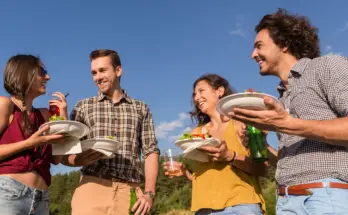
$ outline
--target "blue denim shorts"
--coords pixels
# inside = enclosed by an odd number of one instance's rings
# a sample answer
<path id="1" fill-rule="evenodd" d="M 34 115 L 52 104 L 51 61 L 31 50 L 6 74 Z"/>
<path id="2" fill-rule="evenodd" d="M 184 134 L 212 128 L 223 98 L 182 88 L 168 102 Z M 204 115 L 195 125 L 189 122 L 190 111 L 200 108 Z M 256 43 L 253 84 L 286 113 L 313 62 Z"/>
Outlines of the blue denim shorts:
<path id="1" fill-rule="evenodd" d="M 262 211 L 260 205 L 261 204 L 241 204 L 236 206 L 226 207 L 226 208 L 222 210 L 202 209 L 201 209 L 194 214 L 197 215 L 262 215 Z"/>
<path id="2" fill-rule="evenodd" d="M 12 215 L 49 215 L 49 194 L 48 190 L 39 190 L 31 188 L 9 177 L 5 176 L 0 176 L 0 206 L 1 214 Z"/>

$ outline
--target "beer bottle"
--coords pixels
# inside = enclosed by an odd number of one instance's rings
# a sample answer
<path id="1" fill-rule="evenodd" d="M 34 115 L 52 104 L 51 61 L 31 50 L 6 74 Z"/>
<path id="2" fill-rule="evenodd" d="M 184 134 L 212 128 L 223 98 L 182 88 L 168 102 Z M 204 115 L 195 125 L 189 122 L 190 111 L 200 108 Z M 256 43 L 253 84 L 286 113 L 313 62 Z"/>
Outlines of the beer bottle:
<path id="1" fill-rule="evenodd" d="M 136 194 L 135 188 L 131 188 L 130 191 L 130 204 L 129 211 L 129 215 L 134 215 L 135 213 L 136 212 L 132 212 L 132 208 L 136 202 L 137 199 Z"/>
<path id="2" fill-rule="evenodd" d="M 249 146 L 252 160 L 258 163 L 261 163 L 268 160 L 268 150 L 265 144 L 265 135 L 258 129 L 254 127 L 250 126 L 246 126 L 249 136 Z"/>

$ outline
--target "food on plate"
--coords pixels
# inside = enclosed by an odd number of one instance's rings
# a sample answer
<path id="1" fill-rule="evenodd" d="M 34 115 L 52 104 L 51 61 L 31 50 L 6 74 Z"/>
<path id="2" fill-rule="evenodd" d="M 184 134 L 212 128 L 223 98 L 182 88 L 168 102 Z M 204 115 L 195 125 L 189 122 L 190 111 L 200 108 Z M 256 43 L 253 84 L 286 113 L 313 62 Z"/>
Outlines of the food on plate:
<path id="1" fill-rule="evenodd" d="M 204 139 L 212 137 L 208 134 L 196 134 L 188 133 L 184 133 L 179 139 L 179 140 L 190 139 L 196 138 L 200 138 Z"/>
<path id="2" fill-rule="evenodd" d="M 243 91 L 246 93 L 252 93 L 256 92 L 257 93 L 261 93 L 261 91 L 255 91 L 251 88 L 247 88 L 249 89 Z"/>
<path id="3" fill-rule="evenodd" d="M 106 137 L 107 139 L 116 140 L 116 137 L 114 136 L 108 136 Z"/>
<path id="4" fill-rule="evenodd" d="M 64 118 L 60 116 L 58 116 L 55 114 L 53 115 L 49 118 L 50 123 L 52 121 L 64 120 Z"/>

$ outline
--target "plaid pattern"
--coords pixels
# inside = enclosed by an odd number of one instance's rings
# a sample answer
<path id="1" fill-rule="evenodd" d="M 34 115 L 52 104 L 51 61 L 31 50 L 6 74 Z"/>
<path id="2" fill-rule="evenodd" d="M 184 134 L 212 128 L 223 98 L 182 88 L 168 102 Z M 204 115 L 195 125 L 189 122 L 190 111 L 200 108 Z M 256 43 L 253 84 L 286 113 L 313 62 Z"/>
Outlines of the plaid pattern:
<path id="1" fill-rule="evenodd" d="M 141 101 L 133 99 L 124 92 L 122 99 L 117 103 L 113 104 L 112 100 L 101 94 L 97 96 L 78 101 L 71 114 L 71 119 L 85 124 L 91 128 L 90 132 L 87 136 L 87 139 L 98 137 L 113 136 L 123 144 L 120 149 L 115 158 L 99 160 L 95 164 L 81 168 L 82 173 L 95 173 L 104 175 L 108 175 L 112 177 L 122 179 L 130 182 L 139 183 L 143 181 L 144 177 L 141 167 L 140 153 L 145 158 L 152 153 L 160 153 L 158 147 L 151 113 L 147 105 Z"/>
<path id="2" fill-rule="evenodd" d="M 340 56 L 329 55 L 313 59 L 304 58 L 298 61 L 289 73 L 288 82 L 288 90 L 281 83 L 278 87 L 281 102 L 285 108 L 293 117 L 308 120 L 328 120 L 348 116 L 348 60 Z M 290 185 L 306 183 L 315 180 L 327 178 L 336 178 L 348 182 L 348 148 L 332 145 L 317 141 L 309 140 L 303 137 L 278 133 L 279 143 L 279 157 L 276 174 L 277 183 L 280 185 Z"/>

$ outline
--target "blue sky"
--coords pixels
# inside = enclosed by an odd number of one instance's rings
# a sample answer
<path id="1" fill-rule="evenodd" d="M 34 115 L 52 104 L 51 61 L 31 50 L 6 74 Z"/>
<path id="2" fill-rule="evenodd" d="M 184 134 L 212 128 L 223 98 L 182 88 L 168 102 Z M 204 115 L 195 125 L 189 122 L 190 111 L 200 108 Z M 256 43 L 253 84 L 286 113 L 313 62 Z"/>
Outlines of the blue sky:
<path id="1" fill-rule="evenodd" d="M 186 1 L 182 0 L 168 1 L 159 0 L 139 1 L 48 1 L 38 0 L 34 1 L 0 1 L 0 60 L 1 74 L 9 57 L 18 53 L 28 53 L 40 56 L 47 68 L 51 77 L 48 87 L 49 93 L 58 90 L 64 93 L 68 93 L 69 112 L 77 101 L 96 94 L 97 89 L 92 80 L 88 55 L 93 49 L 102 48 L 114 49 L 120 54 L 123 68 L 122 86 L 132 97 L 146 101 L 152 112 L 161 149 L 171 147 L 176 136 L 192 125 L 187 113 L 191 110 L 190 98 L 194 80 L 204 73 L 217 73 L 229 80 L 231 85 L 239 91 L 250 88 L 277 96 L 276 87 L 278 80 L 274 77 L 261 77 L 258 72 L 258 66 L 250 57 L 253 48 L 254 28 L 263 15 L 272 12 L 281 7 L 293 12 L 306 15 L 319 30 L 321 41 L 322 54 L 337 53 L 348 56 L 348 14 L 346 10 L 348 3 L 344 0 L 318 2 L 314 0 L 302 1 L 298 0 L 290 1 L 271 0 L 262 2 L 246 0 L 242 1 L 224 0 L 218 1 L 196 0 Z M 43 96 L 34 101 L 35 106 L 47 106 L 48 96 Z M 70 168 L 60 165 L 52 169 L 53 173 L 70 171 Z M 276 145 L 275 135 L 271 133 L 269 140 L 272 145 Z M 1 86 L 0 95 L 8 95 Z"/>

